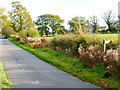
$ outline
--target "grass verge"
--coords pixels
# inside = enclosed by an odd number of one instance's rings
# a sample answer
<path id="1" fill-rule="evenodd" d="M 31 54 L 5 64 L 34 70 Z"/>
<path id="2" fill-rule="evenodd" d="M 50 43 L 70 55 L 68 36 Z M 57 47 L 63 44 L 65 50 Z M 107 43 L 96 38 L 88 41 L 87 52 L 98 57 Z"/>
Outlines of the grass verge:
<path id="1" fill-rule="evenodd" d="M 25 50 L 30 52 L 35 55 L 39 58 L 52 65 L 53 65 L 58 68 L 64 71 L 69 73 L 74 76 L 75 76 L 80 79 L 84 81 L 89 82 L 101 87 L 102 88 L 119 88 L 120 86 L 120 82 L 116 76 L 112 76 L 108 78 L 103 78 L 103 76 L 106 71 L 103 66 L 104 65 L 99 65 L 95 66 L 92 68 L 87 68 L 85 63 L 80 62 L 80 60 L 76 58 L 71 57 L 67 55 L 61 53 L 50 49 L 49 48 L 45 48 L 33 49 L 32 47 L 28 46 L 25 44 L 20 43 L 20 42 L 15 40 L 11 38 L 7 39 L 9 40 Z"/>
<path id="2" fill-rule="evenodd" d="M 2 62 L 0 62 L 0 90 L 4 88 L 12 88 L 12 83 L 8 77 L 7 76 L 7 71 L 6 73 L 2 65 Z"/>

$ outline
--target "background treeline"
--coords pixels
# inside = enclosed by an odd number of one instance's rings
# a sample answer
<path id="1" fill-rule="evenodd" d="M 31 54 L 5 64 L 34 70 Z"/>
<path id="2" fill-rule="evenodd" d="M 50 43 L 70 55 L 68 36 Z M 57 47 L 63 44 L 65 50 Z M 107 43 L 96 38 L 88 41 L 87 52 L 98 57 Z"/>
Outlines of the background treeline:
<path id="1" fill-rule="evenodd" d="M 114 13 L 110 10 L 104 12 L 103 18 L 106 23 L 108 28 L 106 30 L 105 28 L 101 29 L 99 27 L 99 21 L 97 17 L 98 16 L 91 16 L 89 21 L 85 17 L 81 16 L 78 16 L 74 17 L 70 20 L 68 21 L 69 29 L 69 30 L 66 29 L 64 25 L 63 25 L 65 20 L 61 19 L 61 17 L 57 15 L 50 14 L 46 14 L 38 16 L 36 21 L 33 22 L 29 13 L 25 7 L 20 4 L 20 2 L 16 1 L 11 3 L 13 9 L 8 12 L 9 16 L 7 16 L 4 14 L 5 10 L 4 8 L 0 8 L 0 23 L 2 31 L 1 33 L 7 37 L 8 37 L 12 34 L 14 34 L 18 35 L 22 37 L 29 37 L 48 36 L 53 36 L 59 34 L 63 34 L 71 32 L 77 34 L 79 34 L 81 32 L 88 33 L 86 32 L 97 33 L 117 33 L 119 30 L 119 25 L 118 21 L 113 14 Z"/>

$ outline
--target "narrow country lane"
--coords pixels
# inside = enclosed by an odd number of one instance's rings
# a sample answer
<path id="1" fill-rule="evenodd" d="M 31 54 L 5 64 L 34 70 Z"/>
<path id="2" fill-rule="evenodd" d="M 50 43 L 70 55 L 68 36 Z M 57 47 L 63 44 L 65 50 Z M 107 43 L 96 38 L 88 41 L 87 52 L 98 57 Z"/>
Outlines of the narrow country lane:
<path id="1" fill-rule="evenodd" d="M 13 83 L 13 87 L 16 88 L 99 88 L 94 85 L 86 82 L 81 81 L 81 80 L 74 77 L 69 74 L 58 69 L 37 58 L 37 57 L 26 51 L 17 46 L 8 40 L 7 39 L 3 39 L 1 40 L 0 41 L 0 52 L 2 52 L 0 56 L 0 60 L 4 60 L 3 61 L 4 66 L 10 77 Z"/>

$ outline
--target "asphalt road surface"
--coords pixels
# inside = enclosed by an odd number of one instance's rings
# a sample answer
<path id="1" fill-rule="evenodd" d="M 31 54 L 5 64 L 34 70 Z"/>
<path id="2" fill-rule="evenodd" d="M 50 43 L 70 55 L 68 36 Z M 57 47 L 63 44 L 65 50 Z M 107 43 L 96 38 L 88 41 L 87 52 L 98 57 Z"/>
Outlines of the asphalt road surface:
<path id="1" fill-rule="evenodd" d="M 72 76 L 69 74 L 60 70 L 49 64 L 37 58 L 37 57 L 26 51 L 17 46 L 8 40 L 7 39 L 4 39 L 0 40 L 0 53 L 1 51 L 0 60 L 4 61 L 3 62 L 3 64 L 11 79 L 13 83 L 13 87 L 16 88 L 98 88 L 98 87 L 94 85 L 87 82 L 84 82 L 77 78 Z"/>

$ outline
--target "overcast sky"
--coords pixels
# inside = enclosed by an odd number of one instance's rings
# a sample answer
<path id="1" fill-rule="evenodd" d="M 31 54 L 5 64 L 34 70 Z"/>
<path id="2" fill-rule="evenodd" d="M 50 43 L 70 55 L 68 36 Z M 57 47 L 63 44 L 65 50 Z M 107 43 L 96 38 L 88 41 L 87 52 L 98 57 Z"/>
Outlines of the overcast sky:
<path id="1" fill-rule="evenodd" d="M 11 9 L 11 2 L 16 1 L 20 1 L 23 6 L 25 6 L 30 13 L 31 16 L 33 20 L 36 20 L 37 18 L 37 16 L 45 14 L 52 14 L 59 15 L 61 18 L 66 20 L 66 24 L 67 22 L 67 21 L 72 19 L 73 17 L 78 16 L 83 16 L 87 18 L 88 20 L 90 16 L 94 15 L 98 16 L 99 20 L 99 22 L 102 26 L 103 25 L 105 24 L 102 18 L 101 17 L 105 11 L 109 9 L 109 10 L 113 10 L 114 13 L 117 17 L 118 11 L 118 1 L 120 1 L 120 0 L 0 0 L 0 7 L 2 7 L 6 8 L 6 12 L 7 11 Z"/>

